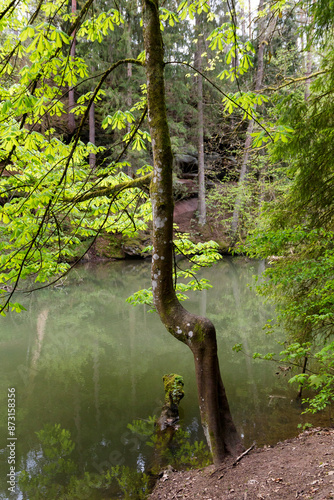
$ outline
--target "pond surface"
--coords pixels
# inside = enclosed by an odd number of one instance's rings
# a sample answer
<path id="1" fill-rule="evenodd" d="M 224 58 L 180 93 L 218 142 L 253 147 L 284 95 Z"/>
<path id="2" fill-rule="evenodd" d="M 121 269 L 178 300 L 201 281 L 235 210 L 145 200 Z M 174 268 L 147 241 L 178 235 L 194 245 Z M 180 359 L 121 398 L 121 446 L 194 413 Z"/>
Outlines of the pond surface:
<path id="1" fill-rule="evenodd" d="M 132 261 L 87 265 L 75 270 L 62 286 L 41 291 L 20 299 L 28 311 L 0 318 L 1 417 L 0 421 L 1 443 L 1 498 L 8 498 L 6 485 L 7 463 L 7 387 L 16 388 L 16 470 L 32 469 L 41 455 L 40 446 L 36 433 L 46 424 L 59 424 L 70 431 L 76 445 L 77 459 L 82 469 L 98 472 L 111 465 L 124 464 L 143 470 L 149 460 L 149 449 L 126 428 L 134 419 L 145 419 L 160 412 L 164 397 L 162 379 L 163 374 L 172 372 L 183 375 L 185 383 L 185 395 L 180 408 L 182 427 L 190 431 L 193 439 L 203 439 L 199 416 L 192 355 L 188 347 L 177 341 L 163 328 L 156 314 L 149 313 L 146 306 L 133 307 L 126 303 L 126 298 L 138 289 L 150 286 L 150 263 Z M 310 421 L 310 417 L 300 417 L 300 408 L 295 401 L 296 388 L 288 387 L 287 379 L 274 363 L 251 359 L 252 352 L 279 352 L 280 348 L 271 336 L 266 335 L 262 327 L 274 312 L 246 285 L 252 282 L 252 275 L 261 273 L 263 265 L 239 260 L 226 259 L 201 274 L 211 280 L 213 288 L 200 293 L 194 293 L 185 305 L 190 310 L 209 317 L 216 325 L 222 375 L 235 422 L 247 448 L 255 439 L 258 446 L 274 443 L 297 434 L 297 424 Z M 241 342 L 249 356 L 232 351 L 232 345 Z"/>

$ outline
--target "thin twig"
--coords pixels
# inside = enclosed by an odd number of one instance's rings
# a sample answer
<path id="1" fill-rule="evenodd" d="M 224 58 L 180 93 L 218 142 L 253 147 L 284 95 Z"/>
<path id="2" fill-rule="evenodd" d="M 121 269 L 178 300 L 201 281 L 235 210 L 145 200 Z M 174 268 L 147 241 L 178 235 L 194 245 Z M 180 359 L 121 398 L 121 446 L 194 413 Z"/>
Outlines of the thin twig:
<path id="1" fill-rule="evenodd" d="M 234 105 L 240 109 L 247 115 L 249 119 L 253 119 L 255 123 L 257 123 L 266 133 L 270 138 L 273 143 L 274 139 L 269 130 L 267 129 L 256 119 L 254 114 L 253 114 L 238 103 L 232 98 L 227 94 L 217 85 L 209 78 L 202 72 L 197 69 L 192 65 L 184 61 L 169 61 L 164 64 L 180 64 L 186 66 L 190 68 L 194 71 L 199 74 L 209 83 L 220 93 L 227 99 L 231 101 Z"/>
<path id="2" fill-rule="evenodd" d="M 256 442 L 254 441 L 252 445 L 240 455 L 239 455 L 233 463 L 233 464 L 231 465 L 236 466 L 239 461 L 245 456 L 256 446 Z"/>

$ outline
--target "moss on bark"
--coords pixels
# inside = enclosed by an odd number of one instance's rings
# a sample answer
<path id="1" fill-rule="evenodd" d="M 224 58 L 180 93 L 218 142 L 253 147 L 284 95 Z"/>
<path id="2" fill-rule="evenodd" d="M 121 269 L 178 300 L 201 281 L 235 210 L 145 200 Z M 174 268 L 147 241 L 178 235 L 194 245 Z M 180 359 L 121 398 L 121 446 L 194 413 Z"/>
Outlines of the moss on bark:
<path id="1" fill-rule="evenodd" d="M 183 377 L 179 375 L 171 373 L 173 374 L 164 375 L 163 378 L 164 387 L 165 395 L 165 403 L 168 404 L 171 402 L 176 405 L 180 405 L 179 404 L 184 395 L 184 389 L 183 391 L 184 384 Z"/>

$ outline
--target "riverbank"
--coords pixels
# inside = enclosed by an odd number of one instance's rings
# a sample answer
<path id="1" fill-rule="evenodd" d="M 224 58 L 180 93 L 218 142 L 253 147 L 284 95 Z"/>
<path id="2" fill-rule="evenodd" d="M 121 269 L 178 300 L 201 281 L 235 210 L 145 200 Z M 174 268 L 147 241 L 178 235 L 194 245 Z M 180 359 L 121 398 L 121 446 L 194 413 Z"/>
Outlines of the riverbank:
<path id="1" fill-rule="evenodd" d="M 275 500 L 310 499 L 317 500 L 334 499 L 334 429 L 322 429 L 318 428 L 303 432 L 298 437 L 281 442 L 273 447 L 266 447 L 252 450 L 235 465 L 231 459 L 218 468 L 212 466 L 202 469 L 182 472 L 166 471 L 157 484 L 149 500 L 175 500 L 180 499 L 199 500 L 249 500 L 266 499 Z"/>

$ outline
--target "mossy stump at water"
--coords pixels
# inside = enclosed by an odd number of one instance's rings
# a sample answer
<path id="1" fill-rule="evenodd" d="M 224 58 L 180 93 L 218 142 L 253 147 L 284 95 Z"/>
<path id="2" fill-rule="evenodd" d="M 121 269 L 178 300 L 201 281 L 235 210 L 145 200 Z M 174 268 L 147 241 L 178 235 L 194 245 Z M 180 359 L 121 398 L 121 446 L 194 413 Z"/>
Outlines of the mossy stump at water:
<path id="1" fill-rule="evenodd" d="M 183 377 L 179 375 L 175 374 L 169 374 L 163 376 L 163 380 L 165 393 L 165 404 L 173 403 L 178 406 L 181 400 L 184 396 L 184 389 L 183 391 L 184 384 Z"/>
<path id="2" fill-rule="evenodd" d="M 175 374 L 168 374 L 163 376 L 164 389 L 165 393 L 165 403 L 162 409 L 160 416 L 157 421 L 157 425 L 160 431 L 164 430 L 168 427 L 175 427 L 179 419 L 178 407 L 181 400 L 184 396 L 184 392 L 183 388 L 184 386 L 183 377 L 179 375 Z"/>
<path id="3" fill-rule="evenodd" d="M 175 374 L 168 374 L 163 376 L 164 389 L 165 393 L 165 401 L 159 417 L 156 422 L 156 439 L 151 471 L 152 474 L 156 474 L 169 463 L 166 460 L 166 452 L 172 445 L 173 436 L 179 428 L 179 415 L 178 406 L 181 400 L 184 396 L 184 384 L 182 376 Z"/>

